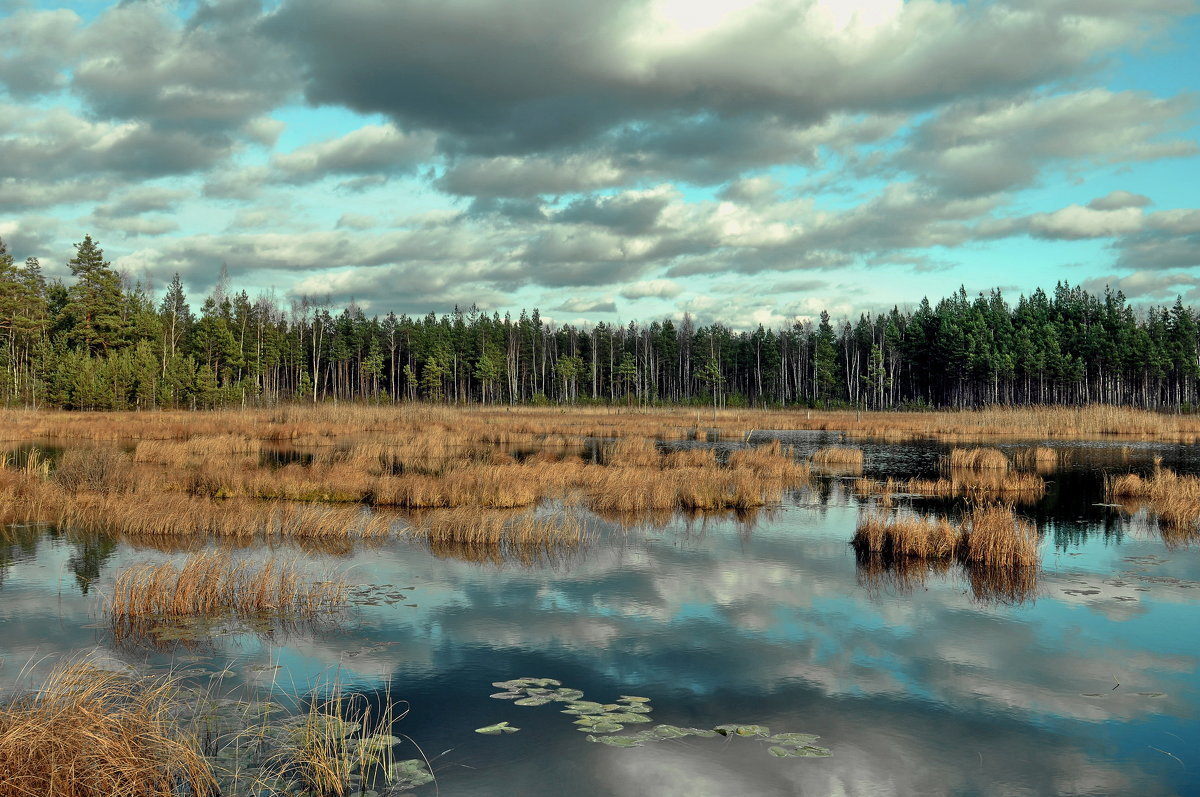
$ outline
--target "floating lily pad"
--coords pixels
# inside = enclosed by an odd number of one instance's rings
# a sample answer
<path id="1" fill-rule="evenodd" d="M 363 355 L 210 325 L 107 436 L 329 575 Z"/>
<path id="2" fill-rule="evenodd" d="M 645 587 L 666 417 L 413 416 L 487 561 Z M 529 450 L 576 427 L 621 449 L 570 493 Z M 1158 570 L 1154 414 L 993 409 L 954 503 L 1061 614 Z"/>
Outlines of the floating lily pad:
<path id="1" fill-rule="evenodd" d="M 614 722 L 599 722 L 591 726 L 590 730 L 596 733 L 611 733 L 619 731 L 623 729 L 624 725 Z"/>
<path id="2" fill-rule="evenodd" d="M 651 722 L 651 718 L 644 714 L 637 714 L 621 712 L 611 712 L 605 715 L 608 720 L 612 722 L 625 723 L 629 724 L 646 723 Z"/>
<path id="3" fill-rule="evenodd" d="M 523 692 L 505 691 L 496 693 L 490 695 L 491 698 L 498 699 L 514 700 L 522 697 Z"/>
<path id="4" fill-rule="evenodd" d="M 508 734 L 516 732 L 520 730 L 518 727 L 510 726 L 507 721 L 503 721 L 492 725 L 477 729 L 475 732 L 480 734 L 491 735 Z"/>
<path id="5" fill-rule="evenodd" d="M 771 734 L 768 727 L 755 725 L 724 724 L 715 727 L 713 730 L 722 735 L 728 736 L 757 737 L 767 737 Z"/>
<path id="6" fill-rule="evenodd" d="M 601 743 L 616 747 L 627 748 L 642 746 L 643 740 L 636 737 L 628 736 L 588 736 L 588 741 Z"/>
<path id="7" fill-rule="evenodd" d="M 520 699 L 514 701 L 514 705 L 523 706 L 537 706 L 544 705 L 550 702 L 550 699 L 542 696 L 533 696 Z"/>
<path id="8" fill-rule="evenodd" d="M 635 696 L 621 695 L 617 702 L 628 703 L 651 703 L 650 698 Z"/>
<path id="9" fill-rule="evenodd" d="M 767 738 L 767 741 L 783 745 L 798 746 L 806 745 L 820 738 L 820 736 L 809 734 L 785 732 L 775 734 Z"/>

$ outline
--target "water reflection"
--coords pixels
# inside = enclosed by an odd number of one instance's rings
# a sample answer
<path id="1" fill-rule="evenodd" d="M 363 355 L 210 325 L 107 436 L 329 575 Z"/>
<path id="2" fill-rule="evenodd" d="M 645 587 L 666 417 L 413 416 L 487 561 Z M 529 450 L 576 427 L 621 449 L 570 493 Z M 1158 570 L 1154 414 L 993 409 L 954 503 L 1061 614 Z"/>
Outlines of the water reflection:
<path id="1" fill-rule="evenodd" d="M 10 683 L 23 663 L 39 655 L 93 646 L 119 660 L 170 663 L 221 676 L 221 689 L 302 692 L 332 671 L 369 695 L 389 689 L 413 707 L 399 729 L 422 743 L 447 794 L 611 795 L 976 794 L 1184 794 L 1200 785 L 1197 672 L 1200 640 L 1190 632 L 1200 596 L 1200 563 L 1190 550 L 1167 548 L 1153 521 L 1104 507 L 1087 447 L 1051 477 L 1045 498 L 1029 510 L 1046 539 L 1039 581 L 954 565 L 923 566 L 856 557 L 849 544 L 860 510 L 849 479 L 818 479 L 813 489 L 791 493 L 780 508 L 744 514 L 592 518 L 593 534 L 580 546 L 528 551 L 420 540 L 302 550 L 315 566 L 334 566 L 360 585 L 377 585 L 385 599 L 363 601 L 334 627 L 286 629 L 272 634 L 226 627 L 202 645 L 134 651 L 115 647 L 105 628 L 92 628 L 113 575 L 133 562 L 176 553 L 144 550 L 136 539 L 104 544 L 11 529 L 0 541 L 0 680 Z M 694 739 L 623 751 L 590 744 L 550 706 L 516 710 L 488 697 L 493 680 L 542 675 L 554 677 L 608 702 L 623 694 L 651 697 L 657 721 L 702 728 L 730 720 L 818 734 L 831 759 L 774 759 L 715 740 Z M 867 454 L 867 473 L 877 479 L 881 458 L 937 471 L 938 447 L 900 446 Z M 481 737 L 473 730 L 503 720 L 523 728 L 512 736 Z M 911 502 L 955 513 L 960 503 Z M 1154 450 L 1141 447 L 1128 456 L 1150 460 Z"/>

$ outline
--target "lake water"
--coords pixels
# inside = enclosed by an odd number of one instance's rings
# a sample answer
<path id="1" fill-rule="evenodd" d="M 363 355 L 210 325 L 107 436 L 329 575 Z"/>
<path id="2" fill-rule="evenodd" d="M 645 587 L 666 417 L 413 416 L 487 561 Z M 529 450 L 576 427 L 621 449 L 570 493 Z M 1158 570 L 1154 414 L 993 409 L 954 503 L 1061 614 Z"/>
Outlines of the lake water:
<path id="1" fill-rule="evenodd" d="M 1102 473 L 1148 470 L 1155 455 L 1180 472 L 1200 471 L 1200 458 L 1191 446 L 1058 444 L 1071 465 L 1050 475 L 1046 498 L 1021 510 L 1042 532 L 1042 570 L 1031 594 L 995 593 L 954 567 L 943 573 L 888 573 L 861 567 L 849 543 L 863 504 L 846 479 L 827 477 L 753 517 L 695 517 L 625 528 L 588 515 L 591 542 L 535 561 L 485 560 L 401 539 L 343 554 L 303 552 L 317 570 L 333 569 L 372 589 L 337 623 L 265 634 L 232 627 L 202 643 L 155 651 L 112 643 L 101 609 L 115 573 L 131 563 L 180 556 L 109 541 L 68 539 L 49 529 L 9 529 L 0 542 L 0 681 L 10 687 L 29 663 L 85 650 L 103 659 L 174 668 L 199 684 L 221 670 L 220 690 L 299 693 L 335 677 L 354 690 L 403 698 L 411 710 L 395 729 L 420 745 L 438 779 L 412 793 L 443 795 L 980 795 L 1180 795 L 1200 793 L 1200 559 L 1195 548 L 1167 546 L 1150 518 L 1103 506 Z M 691 737 L 624 749 L 589 742 L 557 704 L 529 707 L 491 698 L 498 680 L 549 676 L 605 704 L 625 694 L 650 698 L 653 722 L 704 728 L 736 722 L 818 735 L 828 758 L 775 758 L 758 739 Z M 866 444 L 868 477 L 907 476 L 935 473 L 943 445 Z M 785 435 L 803 453 L 834 439 L 828 435 Z M 508 735 L 479 735 L 474 730 L 504 720 L 522 730 Z M 954 508 L 948 502 L 920 502 L 921 510 Z M 399 757 L 418 757 L 408 744 Z"/>

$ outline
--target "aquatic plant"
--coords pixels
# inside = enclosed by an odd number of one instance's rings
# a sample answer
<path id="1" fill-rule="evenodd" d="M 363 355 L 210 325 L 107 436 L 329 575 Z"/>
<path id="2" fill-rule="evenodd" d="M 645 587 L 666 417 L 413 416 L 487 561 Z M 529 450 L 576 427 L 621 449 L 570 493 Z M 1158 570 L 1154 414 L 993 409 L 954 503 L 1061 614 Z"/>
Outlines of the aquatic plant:
<path id="1" fill-rule="evenodd" d="M 584 700 L 584 691 L 565 687 L 557 679 L 541 677 L 523 677 L 491 684 L 503 690 L 490 696 L 495 699 L 508 700 L 518 706 L 541 706 L 554 703 L 566 706 L 560 712 L 573 717 L 577 730 L 586 733 L 588 741 L 616 747 L 637 747 L 645 744 L 689 737 L 708 738 L 723 737 L 756 739 L 769 745 L 768 754 L 777 757 L 828 757 L 829 750 L 811 744 L 820 737 L 810 734 L 788 733 L 772 734 L 767 727 L 758 725 L 724 724 L 705 729 L 659 724 L 630 735 L 614 735 L 630 724 L 651 724 L 651 698 L 633 695 L 621 695 L 614 702 L 606 703 Z M 505 721 L 478 729 L 477 733 L 493 735 L 518 731 Z"/>
<path id="2" fill-rule="evenodd" d="M 1011 464 L 1006 455 L 997 449 L 982 447 L 976 447 L 967 449 L 953 448 L 945 461 L 951 469 L 985 470 L 1008 470 Z"/>
<path id="3" fill-rule="evenodd" d="M 217 785 L 210 766 L 202 754 L 198 739 L 175 721 L 178 691 L 172 678 L 136 678 L 80 660 L 57 665 L 37 689 L 5 698 L 0 705 L 0 795 L 7 797 L 175 797 L 181 793 L 211 794 Z"/>
<path id="4" fill-rule="evenodd" d="M 172 562 L 132 565 L 117 576 L 106 610 L 112 623 L 119 625 L 141 618 L 201 617 L 226 615 L 257 616 L 272 614 L 284 616 L 311 616 L 345 605 L 347 584 L 341 579 L 307 582 L 303 571 L 296 562 L 272 558 L 260 563 L 245 560 L 237 561 L 226 551 L 208 551 L 191 555 L 178 567 Z"/>
<path id="5" fill-rule="evenodd" d="M 1122 502 L 1130 512 L 1144 505 L 1157 519 L 1165 541 L 1170 545 L 1188 544 L 1200 537 L 1200 477 L 1192 475 L 1182 475 L 1162 466 L 1161 458 L 1155 458 L 1153 471 L 1146 477 L 1134 473 L 1105 477 L 1106 492 L 1110 499 Z"/>

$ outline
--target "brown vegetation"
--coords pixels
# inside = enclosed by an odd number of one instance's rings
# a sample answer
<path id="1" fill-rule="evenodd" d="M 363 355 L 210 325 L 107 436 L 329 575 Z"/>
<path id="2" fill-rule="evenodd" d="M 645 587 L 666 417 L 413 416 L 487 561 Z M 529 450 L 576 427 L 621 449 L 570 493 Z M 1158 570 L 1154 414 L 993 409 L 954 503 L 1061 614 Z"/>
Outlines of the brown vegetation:
<path id="1" fill-rule="evenodd" d="M 864 461 L 864 454 L 860 448 L 835 446 L 818 449 L 811 455 L 810 460 L 814 465 L 829 466 L 861 472 Z"/>
<path id="2" fill-rule="evenodd" d="M 964 518 L 957 530 L 945 517 L 869 513 L 861 518 L 852 543 L 856 550 L 864 553 L 879 554 L 889 558 L 907 558 L 920 560 L 957 558 L 967 563 L 1007 567 L 1036 567 L 1039 561 L 1037 531 L 1031 523 L 1016 516 L 1010 506 L 994 504 L 974 507 Z"/>
<path id="3" fill-rule="evenodd" d="M 1062 455 L 1057 449 L 1041 446 L 1036 446 L 1018 451 L 1015 458 L 1017 466 L 1025 470 L 1035 471 L 1039 473 L 1051 473 L 1061 465 Z"/>
<path id="4" fill-rule="evenodd" d="M 1156 517 L 1167 542 L 1171 544 L 1185 544 L 1200 537 L 1200 477 L 1189 475 L 1181 475 L 1161 466 L 1161 459 L 1156 458 L 1154 470 L 1148 477 L 1132 474 L 1105 477 L 1106 490 L 1111 499 L 1122 503 L 1129 512 L 1144 506 Z"/>
<path id="5" fill-rule="evenodd" d="M 172 562 L 132 565 L 117 576 L 106 610 L 114 629 L 123 629 L 145 618 L 206 618 L 230 615 L 239 617 L 278 616 L 289 618 L 309 617 L 344 606 L 347 588 L 343 579 L 307 582 L 304 571 L 295 563 L 271 559 L 259 564 L 245 560 L 237 561 L 227 552 L 210 551 L 192 554 L 178 567 Z"/>
<path id="6" fill-rule="evenodd" d="M 467 445 L 488 444 L 576 445 L 584 438 L 694 439 L 712 431 L 726 439 L 743 439 L 750 431 L 778 429 L 842 431 L 857 437 L 891 440 L 922 438 L 955 442 L 1032 439 L 1078 440 L 1115 438 L 1193 443 L 1200 439 L 1200 418 L 1104 405 L 1081 407 L 995 407 L 978 410 L 923 412 L 875 412 L 796 410 L 720 410 L 715 412 L 665 408 L 627 410 L 613 407 L 542 408 L 530 407 L 454 407 L 413 403 L 388 406 L 346 405 L 292 405 L 268 409 L 139 413 L 77 413 L 57 411 L 7 411 L 0 435 L 9 440 L 90 440 L 95 441 L 186 440 L 199 436 L 242 435 L 265 442 L 325 446 L 364 435 L 383 436 L 398 443 L 414 436 L 455 439 Z"/>
<path id="7" fill-rule="evenodd" d="M 951 469 L 947 476 L 931 479 L 910 479 L 905 484 L 905 491 L 922 496 L 946 498 L 963 497 L 979 501 L 1005 500 L 1020 503 L 1034 503 L 1042 498 L 1045 492 L 1045 483 L 1039 475 L 1013 471 L 989 470 Z"/>
<path id="8" fill-rule="evenodd" d="M 81 661 L 57 666 L 38 690 L 7 699 L 0 707 L 0 795 L 6 797 L 174 797 L 180 793 L 211 794 L 217 785 L 195 737 L 183 732 L 174 720 L 176 690 L 169 680 L 134 679 Z"/>
<path id="9" fill-rule="evenodd" d="M 976 447 L 968 449 L 953 448 L 946 459 L 950 470 L 990 470 L 1007 471 L 1010 466 L 1010 460 L 999 449 L 980 447 Z"/>

